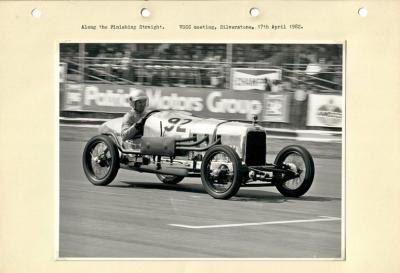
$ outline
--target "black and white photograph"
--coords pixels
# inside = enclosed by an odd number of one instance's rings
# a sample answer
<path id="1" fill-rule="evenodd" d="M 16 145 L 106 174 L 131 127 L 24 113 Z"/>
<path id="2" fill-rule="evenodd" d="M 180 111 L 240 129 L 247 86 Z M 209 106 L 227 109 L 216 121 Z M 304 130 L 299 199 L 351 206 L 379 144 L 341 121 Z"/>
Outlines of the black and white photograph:
<path id="1" fill-rule="evenodd" d="M 107 259 L 304 259 L 343 260 L 345 256 L 344 203 L 345 91 L 344 58 L 345 44 L 341 42 L 252 43 L 79 43 L 59 43 L 59 128 L 58 257 L 68 259 L 96 258 Z"/>

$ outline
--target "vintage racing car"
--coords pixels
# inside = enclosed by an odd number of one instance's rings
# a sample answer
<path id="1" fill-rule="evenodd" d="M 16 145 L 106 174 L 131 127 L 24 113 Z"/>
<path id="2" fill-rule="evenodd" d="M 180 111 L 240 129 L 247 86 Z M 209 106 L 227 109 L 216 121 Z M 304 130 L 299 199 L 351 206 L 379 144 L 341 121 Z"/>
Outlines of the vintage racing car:
<path id="1" fill-rule="evenodd" d="M 266 130 L 257 124 L 255 116 L 252 123 L 248 123 L 230 120 L 222 120 L 210 118 L 199 118 L 187 112 L 166 110 L 161 111 L 155 110 L 149 112 L 144 118 L 143 138 L 122 142 L 120 134 L 122 118 L 117 118 L 106 122 L 100 126 L 98 135 L 90 139 L 85 146 L 83 154 L 83 169 L 89 181 L 95 185 L 107 185 L 113 181 L 120 167 L 135 171 L 155 174 L 165 184 L 176 184 L 180 182 L 186 177 L 201 177 L 204 188 L 212 197 L 220 199 L 227 199 L 235 195 L 241 186 L 275 186 L 282 195 L 290 197 L 299 197 L 306 193 L 312 184 L 314 176 L 314 165 L 312 157 L 306 149 L 300 146 L 294 145 L 283 148 L 276 157 L 274 163 L 266 163 Z"/>

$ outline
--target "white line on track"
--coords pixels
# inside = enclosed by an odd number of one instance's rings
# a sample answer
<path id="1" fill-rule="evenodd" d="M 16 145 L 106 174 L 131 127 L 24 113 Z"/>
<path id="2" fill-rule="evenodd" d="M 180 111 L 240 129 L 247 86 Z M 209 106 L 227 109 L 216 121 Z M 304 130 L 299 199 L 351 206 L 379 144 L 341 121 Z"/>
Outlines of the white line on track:
<path id="1" fill-rule="evenodd" d="M 266 222 L 246 223 L 234 224 L 212 225 L 196 226 L 190 225 L 174 224 L 170 224 L 168 225 L 172 226 L 191 229 L 201 229 L 222 228 L 236 227 L 251 226 L 270 225 L 285 224 L 300 223 L 315 222 L 336 221 L 342 220 L 340 219 L 342 218 L 324 216 L 320 216 L 320 218 L 308 219 L 298 220 L 276 221 Z"/>
<path id="2" fill-rule="evenodd" d="M 202 198 L 202 196 L 192 195 L 189 197 L 194 198 Z"/>

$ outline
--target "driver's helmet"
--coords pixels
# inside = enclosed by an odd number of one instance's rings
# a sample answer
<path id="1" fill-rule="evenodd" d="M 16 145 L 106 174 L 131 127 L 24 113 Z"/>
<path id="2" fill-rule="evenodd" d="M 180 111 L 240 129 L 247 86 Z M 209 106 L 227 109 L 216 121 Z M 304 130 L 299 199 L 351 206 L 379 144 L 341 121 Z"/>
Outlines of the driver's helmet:
<path id="1" fill-rule="evenodd" d="M 146 102 L 146 106 L 148 106 L 149 100 L 148 96 L 145 94 L 141 94 L 137 96 L 130 96 L 129 99 L 129 103 L 132 108 L 135 108 L 135 103 L 138 101 L 144 101 Z"/>

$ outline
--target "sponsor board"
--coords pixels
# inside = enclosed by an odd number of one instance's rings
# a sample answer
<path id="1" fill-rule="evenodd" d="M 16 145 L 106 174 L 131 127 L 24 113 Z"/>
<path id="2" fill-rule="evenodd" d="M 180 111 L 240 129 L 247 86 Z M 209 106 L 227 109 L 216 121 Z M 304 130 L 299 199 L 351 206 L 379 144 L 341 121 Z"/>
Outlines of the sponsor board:
<path id="1" fill-rule="evenodd" d="M 188 111 L 199 116 L 226 119 L 252 120 L 253 115 L 257 115 L 261 121 L 268 121 L 287 122 L 288 118 L 288 96 L 281 94 L 266 94 L 262 92 L 251 91 L 245 92 L 234 92 L 230 90 L 223 90 L 200 88 L 151 87 L 130 85 L 120 86 L 109 84 L 65 84 L 64 86 L 62 110 L 83 111 L 125 113 L 130 109 L 128 101 L 129 96 L 137 96 L 144 93 L 149 97 L 149 108 L 161 110 L 179 110 Z"/>
<path id="2" fill-rule="evenodd" d="M 264 108 L 262 120 L 272 122 L 288 122 L 289 120 L 289 109 L 290 111 L 289 102 L 289 95 L 287 94 L 265 94 L 264 97 Z"/>
<path id="3" fill-rule="evenodd" d="M 254 90 L 266 90 L 266 86 L 267 80 L 273 81 L 274 80 L 281 80 L 281 69 L 267 69 L 245 68 L 233 68 L 231 73 L 232 77 L 231 81 L 233 90 L 239 90 L 243 91 Z"/>
<path id="4" fill-rule="evenodd" d="M 128 111 L 130 107 L 128 101 L 129 96 L 136 96 L 144 92 L 149 98 L 149 108 L 162 110 L 167 109 L 180 110 L 189 111 L 200 116 L 207 117 L 238 119 L 251 119 L 253 115 L 261 116 L 263 109 L 263 94 L 255 93 L 238 94 L 227 90 L 213 90 L 202 88 L 184 88 L 162 87 L 128 86 L 120 86 L 108 84 L 65 84 L 64 96 L 62 110 L 73 110 L 101 112 L 115 112 L 120 113 Z"/>
<path id="5" fill-rule="evenodd" d="M 308 104 L 307 126 L 334 127 L 342 127 L 342 115 L 343 111 L 342 100 L 342 95 L 332 95 L 314 94 L 310 94 Z"/>
<path id="6" fill-rule="evenodd" d="M 81 84 L 61 84 L 60 88 L 61 94 L 61 110 L 74 111 L 78 111 L 82 110 L 82 102 L 84 86 Z"/>

